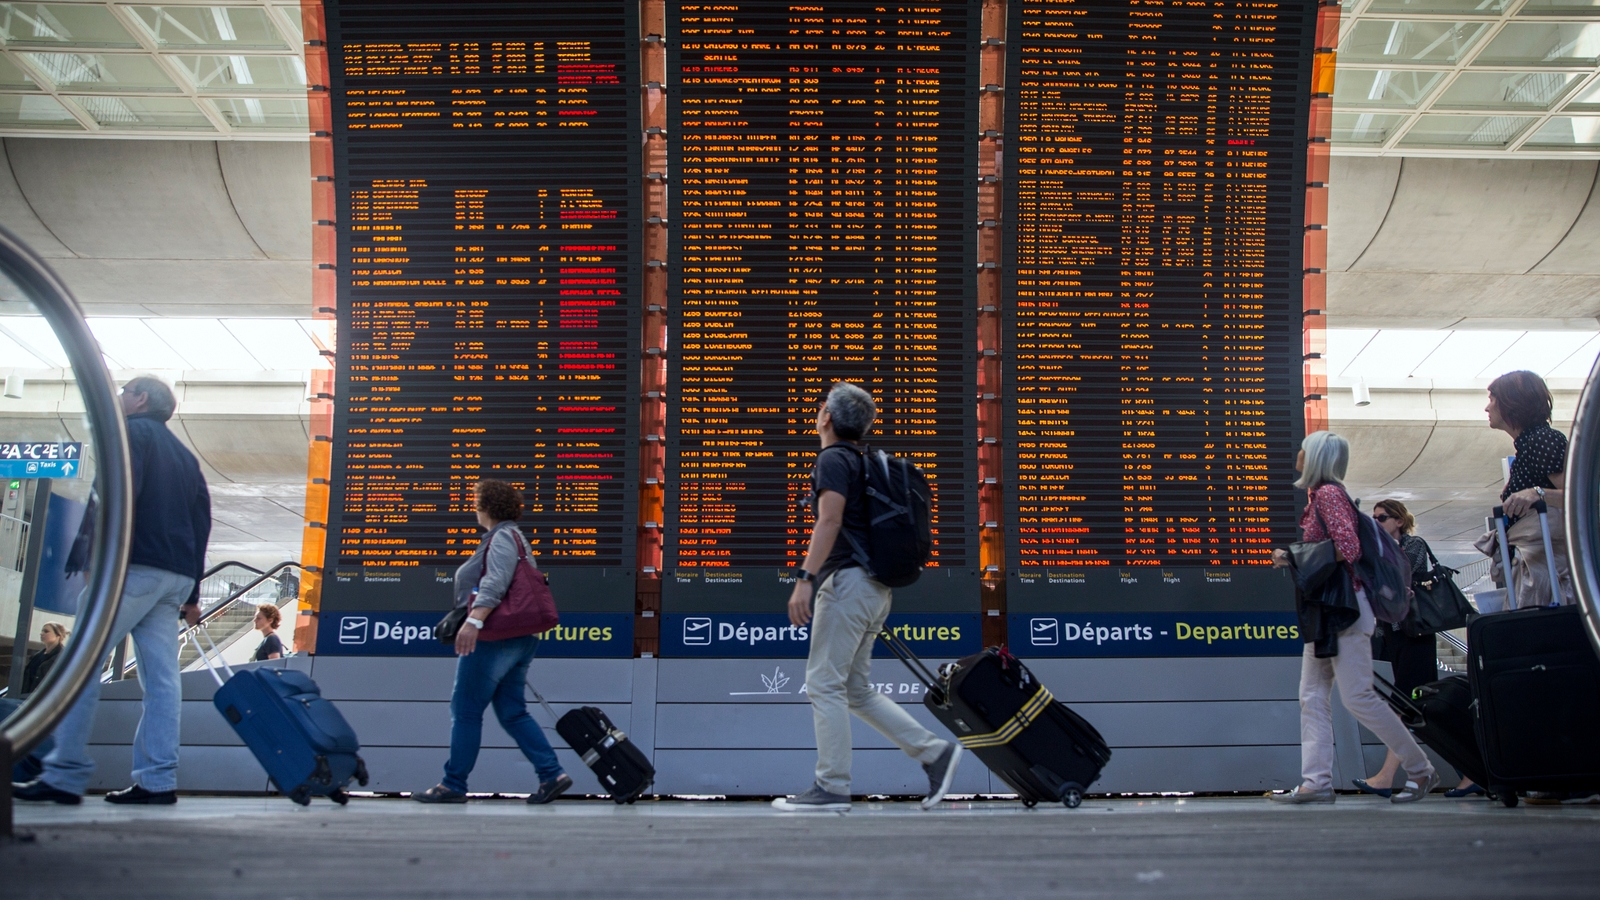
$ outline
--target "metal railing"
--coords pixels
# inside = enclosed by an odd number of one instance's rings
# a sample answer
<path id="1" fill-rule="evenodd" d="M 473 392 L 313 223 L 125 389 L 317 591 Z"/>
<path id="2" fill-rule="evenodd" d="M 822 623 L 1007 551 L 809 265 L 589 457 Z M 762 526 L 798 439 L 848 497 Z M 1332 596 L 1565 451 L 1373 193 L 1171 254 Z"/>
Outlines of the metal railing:
<path id="1" fill-rule="evenodd" d="M 212 638 L 209 628 L 232 617 L 237 608 L 243 605 L 251 606 L 251 617 L 242 620 L 247 626 L 253 619 L 253 605 L 269 600 L 256 591 L 269 582 L 277 586 L 271 601 L 280 606 L 290 600 L 298 598 L 298 582 L 291 596 L 284 591 L 285 580 L 279 573 L 303 567 L 296 561 L 283 561 L 264 572 L 242 563 L 227 560 L 208 569 L 202 579 L 201 616 L 198 625 L 182 628 L 179 639 L 179 668 L 194 659 L 190 652 L 193 645 L 188 637 L 199 629 L 207 629 L 208 640 Z M 204 583 L 218 579 L 230 567 L 247 570 L 256 576 L 242 585 L 226 582 L 233 589 L 207 605 Z M 124 658 L 125 644 L 113 656 L 102 675 L 102 681 L 125 679 L 137 671 L 137 660 Z M 225 645 L 236 635 L 228 634 L 214 644 Z"/>

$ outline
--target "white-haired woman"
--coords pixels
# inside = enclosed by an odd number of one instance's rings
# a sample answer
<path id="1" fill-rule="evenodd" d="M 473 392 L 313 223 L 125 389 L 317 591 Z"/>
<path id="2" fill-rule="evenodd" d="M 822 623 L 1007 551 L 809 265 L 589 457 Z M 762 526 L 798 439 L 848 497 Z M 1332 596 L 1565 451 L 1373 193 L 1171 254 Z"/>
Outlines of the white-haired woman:
<path id="1" fill-rule="evenodd" d="M 1335 798 L 1332 781 L 1334 750 L 1330 693 L 1336 682 L 1346 709 L 1399 757 L 1408 780 L 1390 796 L 1391 802 L 1404 803 L 1421 799 L 1438 785 L 1440 777 L 1413 737 L 1373 688 L 1371 638 L 1376 622 L 1355 566 L 1362 556 L 1355 508 L 1341 482 L 1348 466 L 1349 445 L 1341 436 L 1325 431 L 1306 436 L 1294 468 L 1302 474 L 1295 486 L 1307 491 L 1307 505 L 1298 522 L 1305 542 L 1332 540 L 1343 566 L 1332 578 L 1349 579 L 1359 613 L 1354 622 L 1337 631 L 1333 640 L 1318 641 L 1315 634 L 1301 633 L 1304 646 L 1299 697 L 1301 706 L 1302 784 L 1292 792 L 1268 794 L 1271 800 L 1286 803 L 1332 803 Z M 1289 566 L 1289 552 L 1280 548 L 1273 553 L 1274 566 Z"/>

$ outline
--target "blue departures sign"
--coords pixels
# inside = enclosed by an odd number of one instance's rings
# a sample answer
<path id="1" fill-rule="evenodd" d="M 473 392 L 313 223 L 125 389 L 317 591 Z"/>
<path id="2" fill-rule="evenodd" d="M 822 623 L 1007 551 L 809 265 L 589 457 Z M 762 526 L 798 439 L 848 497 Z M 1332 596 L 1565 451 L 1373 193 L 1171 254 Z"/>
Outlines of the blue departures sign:
<path id="1" fill-rule="evenodd" d="M 21 478 L 77 478 L 81 469 L 82 444 L 78 442 L 0 442 L 0 478 L 16 479 Z"/>
<path id="2" fill-rule="evenodd" d="M 806 658 L 810 647 L 810 626 L 792 626 L 786 614 L 745 614 L 707 613 L 703 614 L 668 614 L 661 616 L 660 655 L 666 657 L 759 658 Z M 982 648 L 980 618 L 977 614 L 902 614 L 889 616 L 885 627 L 898 633 L 917 655 L 928 658 L 958 658 L 978 652 Z M 892 655 L 879 641 L 874 648 L 874 656 L 885 657 Z"/>
<path id="3" fill-rule="evenodd" d="M 1010 614 L 1008 625 L 1010 648 L 1020 657 L 1175 657 L 1298 656 L 1304 651 L 1295 612 L 1190 613 L 1154 612 L 1150 613 Z"/>
<path id="4" fill-rule="evenodd" d="M 433 638 L 433 627 L 444 615 L 444 611 L 364 612 L 323 612 L 318 634 L 317 655 L 336 656 L 454 656 L 454 648 Z M 537 658 L 627 658 L 633 656 L 633 615 L 628 613 L 562 613 L 559 626 L 542 636 L 536 654 Z"/>

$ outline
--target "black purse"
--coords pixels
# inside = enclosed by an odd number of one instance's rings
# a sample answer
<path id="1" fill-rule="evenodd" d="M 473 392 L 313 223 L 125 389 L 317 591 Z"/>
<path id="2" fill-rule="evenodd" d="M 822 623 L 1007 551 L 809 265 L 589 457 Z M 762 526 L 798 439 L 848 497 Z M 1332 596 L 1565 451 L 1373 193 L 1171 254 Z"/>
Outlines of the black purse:
<path id="1" fill-rule="evenodd" d="M 1401 632 L 1410 637 L 1422 637 L 1465 627 L 1477 615 L 1464 593 L 1454 582 L 1455 570 L 1442 566 L 1429 548 L 1427 552 L 1433 567 L 1425 579 L 1414 581 L 1412 612 L 1400 626 Z"/>
<path id="2" fill-rule="evenodd" d="M 1297 587 L 1307 596 L 1317 596 L 1331 575 L 1338 571 L 1341 565 L 1337 558 L 1337 551 L 1333 540 L 1327 539 L 1320 541 L 1291 543 L 1288 547 L 1292 570 Z"/>
<path id="3" fill-rule="evenodd" d="M 462 625 L 469 612 L 468 607 L 457 607 L 452 609 L 434 626 L 434 635 L 441 643 L 453 644 Z"/>

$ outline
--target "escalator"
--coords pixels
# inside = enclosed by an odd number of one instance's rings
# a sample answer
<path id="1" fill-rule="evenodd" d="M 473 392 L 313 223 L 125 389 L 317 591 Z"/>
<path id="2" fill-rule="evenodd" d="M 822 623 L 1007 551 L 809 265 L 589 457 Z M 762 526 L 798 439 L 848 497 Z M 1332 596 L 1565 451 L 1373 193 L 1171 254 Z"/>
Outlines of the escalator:
<path id="1" fill-rule="evenodd" d="M 25 336 L 8 330 L 3 350 L 11 356 L 4 400 L 0 400 L 0 443 L 12 445 L 0 457 L 10 468 L 1 473 L 19 480 L 37 478 L 36 490 L 48 500 L 53 483 L 99 502 L 82 507 L 93 512 L 92 528 L 74 528 L 65 545 L 84 552 L 81 583 L 54 578 L 59 566 L 64 575 L 65 560 L 47 557 L 46 527 L 36 528 L 27 546 L 15 607 L 20 634 L 15 635 L 14 667 L 25 654 L 35 600 L 74 604 L 74 633 L 39 688 L 0 723 L 0 766 L 7 777 L 0 779 L 0 839 L 12 836 L 11 762 L 24 756 L 50 734 L 87 684 L 99 674 L 116 617 L 127 563 L 132 513 L 129 450 L 118 390 L 76 300 L 55 273 L 15 235 L 0 226 L 0 313 L 13 322 L 40 325 Z M 63 393 L 54 403 L 28 403 L 29 345 L 42 346 L 47 341 L 57 343 L 71 370 Z M 41 503 L 40 513 L 52 508 Z"/>
<path id="2" fill-rule="evenodd" d="M 1597 361 L 1581 395 L 1573 424 L 1567 464 L 1565 516 L 1569 558 L 1576 590 L 1591 643 L 1600 653 L 1600 361 Z"/>

